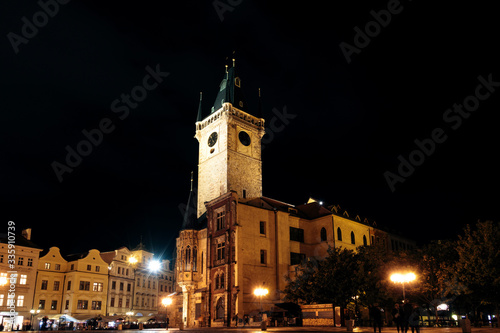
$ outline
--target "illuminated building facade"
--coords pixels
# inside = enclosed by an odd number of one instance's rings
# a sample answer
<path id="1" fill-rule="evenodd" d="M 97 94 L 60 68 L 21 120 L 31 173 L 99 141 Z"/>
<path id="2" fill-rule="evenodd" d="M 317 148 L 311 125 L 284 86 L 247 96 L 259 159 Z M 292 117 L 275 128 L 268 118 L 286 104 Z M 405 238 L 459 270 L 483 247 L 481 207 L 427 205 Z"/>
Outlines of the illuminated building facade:
<path id="1" fill-rule="evenodd" d="M 242 82 L 234 66 L 227 70 L 219 87 L 218 95 L 209 115 L 202 117 L 201 99 L 195 126 L 196 132 L 195 137 L 199 143 L 198 184 L 197 193 L 191 189 L 183 224 L 176 245 L 177 250 L 176 271 L 179 295 L 176 300 L 184 327 L 203 326 L 236 326 L 234 318 L 257 314 L 262 306 L 264 311 L 271 310 L 274 305 L 282 302 L 286 275 L 294 271 L 294 267 L 307 257 L 325 258 L 329 246 L 355 249 L 359 246 L 380 242 L 390 245 L 390 234 L 377 229 L 369 221 L 358 216 L 351 216 L 338 206 L 325 207 L 312 198 L 304 205 L 294 205 L 262 196 L 262 175 L 261 140 L 265 132 L 265 122 L 259 110 L 251 114 L 241 92 Z M 269 293 L 264 297 L 256 297 L 253 292 L 258 288 L 268 289 Z M 197 206 L 196 214 L 188 209 Z"/>
<path id="2" fill-rule="evenodd" d="M 39 254 L 42 250 L 38 246 L 31 242 L 31 229 L 26 229 L 21 232 L 21 234 L 13 232 L 11 238 L 8 233 L 0 235 L 0 323 L 4 326 L 4 330 L 7 331 L 25 327 L 31 324 L 31 309 L 35 287 L 36 276 Z"/>

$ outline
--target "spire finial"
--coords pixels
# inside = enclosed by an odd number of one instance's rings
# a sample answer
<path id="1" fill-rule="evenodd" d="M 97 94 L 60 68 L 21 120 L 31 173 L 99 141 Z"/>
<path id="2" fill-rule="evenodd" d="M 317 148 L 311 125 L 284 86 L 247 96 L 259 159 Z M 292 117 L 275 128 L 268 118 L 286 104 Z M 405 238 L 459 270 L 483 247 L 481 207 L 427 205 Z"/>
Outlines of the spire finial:
<path id="1" fill-rule="evenodd" d="M 233 63 L 233 67 L 235 67 L 235 59 L 233 57 L 232 61 Z"/>
<path id="2" fill-rule="evenodd" d="M 225 72 L 227 75 L 228 71 L 228 65 L 225 65 Z"/>
<path id="3" fill-rule="evenodd" d="M 202 101 L 202 92 L 200 90 L 200 101 Z M 259 89 L 260 89 L 260 88 L 259 87 Z"/>

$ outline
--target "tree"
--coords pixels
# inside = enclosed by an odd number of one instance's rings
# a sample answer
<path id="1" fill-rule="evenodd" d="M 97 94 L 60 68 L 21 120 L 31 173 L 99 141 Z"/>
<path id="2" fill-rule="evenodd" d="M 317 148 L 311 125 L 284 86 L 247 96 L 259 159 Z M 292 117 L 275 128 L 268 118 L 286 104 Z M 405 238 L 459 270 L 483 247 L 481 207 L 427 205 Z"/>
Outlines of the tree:
<path id="1" fill-rule="evenodd" d="M 464 234 L 459 236 L 456 246 L 458 257 L 456 265 L 456 272 L 461 283 L 465 285 L 470 298 L 476 309 L 483 304 L 490 304 L 495 305 L 498 319 L 498 308 L 500 300 L 500 223 L 489 221 L 482 222 L 478 221 L 473 229 L 469 224 L 464 229 Z"/>

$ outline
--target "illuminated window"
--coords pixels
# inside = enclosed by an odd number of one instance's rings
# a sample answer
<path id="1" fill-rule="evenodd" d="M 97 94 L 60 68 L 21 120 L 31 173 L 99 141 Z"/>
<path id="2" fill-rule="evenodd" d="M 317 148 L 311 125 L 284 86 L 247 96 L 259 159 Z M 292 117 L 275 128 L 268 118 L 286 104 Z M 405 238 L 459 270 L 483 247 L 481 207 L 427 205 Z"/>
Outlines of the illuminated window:
<path id="1" fill-rule="evenodd" d="M 103 283 L 99 282 L 94 282 L 93 285 L 93 291 L 102 292 L 103 290 Z M 86 290 L 88 290 L 87 288 Z"/>
<path id="2" fill-rule="evenodd" d="M 45 307 L 45 300 L 39 300 L 38 309 L 44 309 Z"/>
<path id="3" fill-rule="evenodd" d="M 19 307 L 25 306 L 24 305 L 24 295 L 19 295 L 17 299 L 17 304 L 15 304 Z"/>
<path id="4" fill-rule="evenodd" d="M 52 300 L 51 303 L 51 310 L 57 310 L 57 300 Z"/>
<path id="5" fill-rule="evenodd" d="M 50 269 L 51 264 L 46 262 L 44 265 L 45 270 L 46 269 Z"/>
<path id="6" fill-rule="evenodd" d="M 21 274 L 20 277 L 19 283 L 22 285 L 25 285 L 27 282 L 27 275 L 25 275 Z"/>
<path id="7" fill-rule="evenodd" d="M 3 306 L 4 300 L 4 295 L 2 294 L 0 294 L 0 306 Z"/>
<path id="8" fill-rule="evenodd" d="M 77 309 L 84 309 L 84 310 L 88 309 L 88 300 L 78 300 L 77 303 Z"/>

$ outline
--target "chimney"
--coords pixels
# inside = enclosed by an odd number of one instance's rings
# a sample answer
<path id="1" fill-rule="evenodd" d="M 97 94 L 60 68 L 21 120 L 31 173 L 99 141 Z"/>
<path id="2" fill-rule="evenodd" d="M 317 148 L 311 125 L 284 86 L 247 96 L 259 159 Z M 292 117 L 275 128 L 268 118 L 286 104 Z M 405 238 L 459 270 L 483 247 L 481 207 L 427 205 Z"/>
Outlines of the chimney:
<path id="1" fill-rule="evenodd" d="M 27 229 L 22 230 L 22 235 L 25 239 L 30 240 L 31 240 L 31 228 L 27 228 Z"/>

